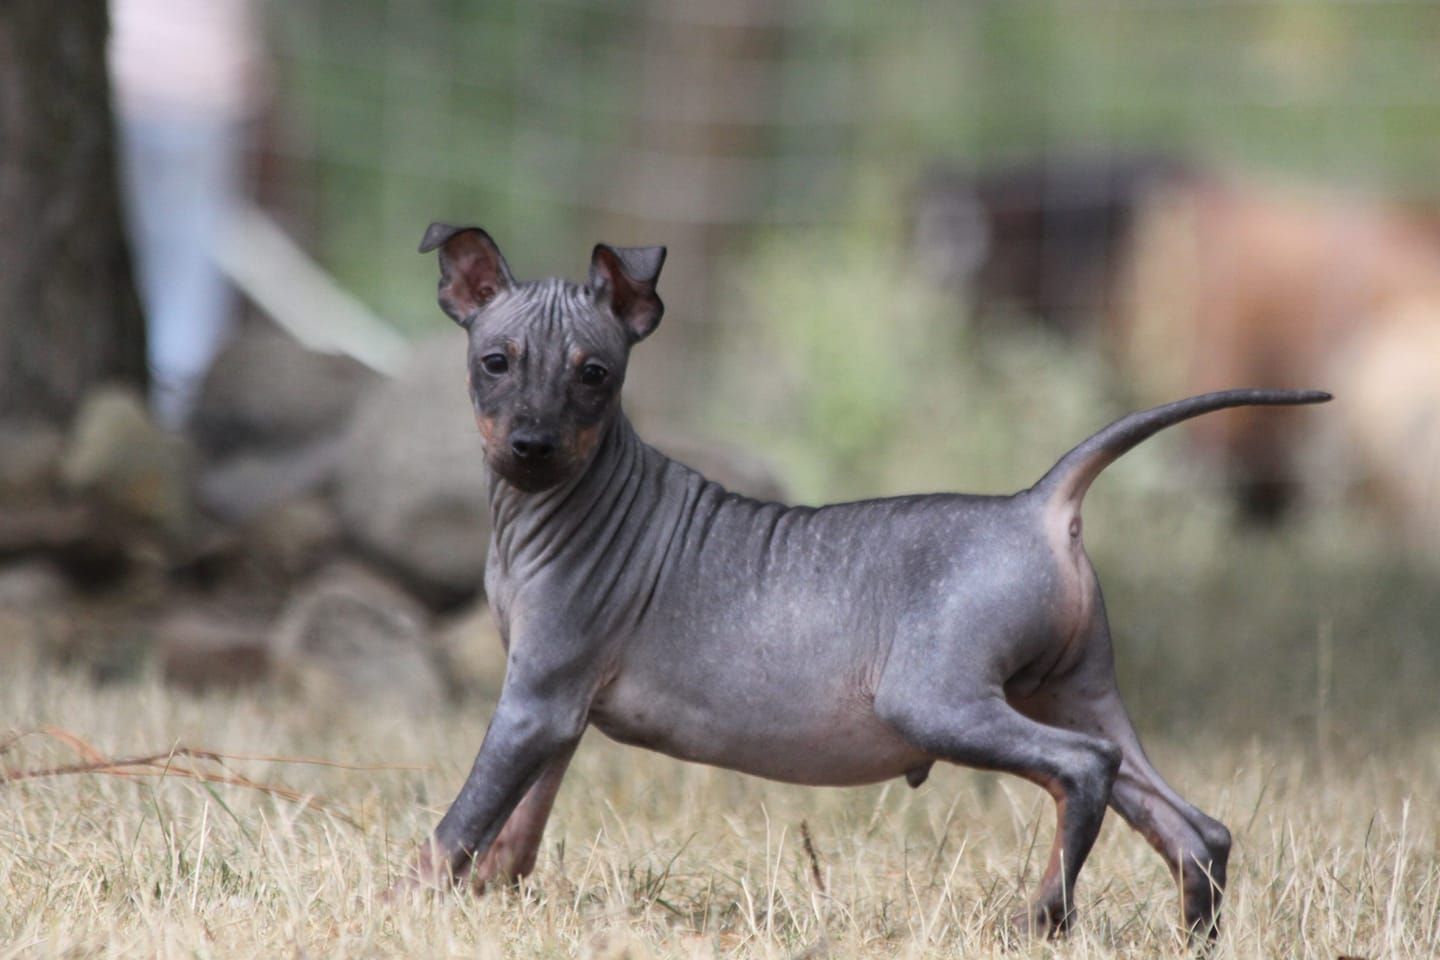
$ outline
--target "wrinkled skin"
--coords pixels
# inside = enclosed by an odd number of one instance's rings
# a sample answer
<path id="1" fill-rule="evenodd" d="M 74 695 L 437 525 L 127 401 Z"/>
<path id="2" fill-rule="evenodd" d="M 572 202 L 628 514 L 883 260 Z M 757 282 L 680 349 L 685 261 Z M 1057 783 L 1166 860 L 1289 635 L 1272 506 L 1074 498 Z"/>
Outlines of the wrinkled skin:
<path id="1" fill-rule="evenodd" d="M 1057 933 L 1071 922 L 1076 878 L 1110 805 L 1162 855 L 1180 883 L 1184 921 L 1191 936 L 1214 937 L 1230 844 L 1227 828 L 1178 797 L 1148 762 L 1118 696 L 1103 600 L 1080 537 L 1080 501 L 1094 476 L 1124 451 L 1171 423 L 1230 405 L 1317 402 L 1324 394 L 1265 391 L 1215 393 L 1124 418 L 1070 452 L 1036 486 L 1007 498 L 934 494 L 812 508 L 763 503 L 732 494 L 642 443 L 620 410 L 619 398 L 630 347 L 656 328 L 662 308 L 654 289 L 664 250 L 597 247 L 587 286 L 555 280 L 518 284 L 484 231 L 436 225 L 421 248 L 441 250 L 440 304 L 468 332 L 470 390 L 486 453 L 493 533 L 485 586 L 509 656 L 504 689 L 469 778 L 415 862 L 412 881 L 439 886 L 467 876 L 474 887 L 531 870 L 546 818 L 576 743 L 590 724 L 621 742 L 773 779 L 816 786 L 865 784 L 902 776 L 918 788 L 936 760 L 1012 773 L 1038 784 L 1056 800 L 1058 829 L 1039 891 L 1014 924 L 1025 933 Z"/>

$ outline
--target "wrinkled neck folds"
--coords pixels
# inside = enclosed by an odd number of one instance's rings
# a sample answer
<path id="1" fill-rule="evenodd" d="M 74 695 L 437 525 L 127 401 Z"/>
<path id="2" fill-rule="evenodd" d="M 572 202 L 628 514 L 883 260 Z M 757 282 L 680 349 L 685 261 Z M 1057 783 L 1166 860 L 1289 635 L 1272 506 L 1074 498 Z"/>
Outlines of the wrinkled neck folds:
<path id="1" fill-rule="evenodd" d="M 623 412 L 617 412 L 604 434 L 589 465 L 575 477 L 547 490 L 526 494 L 486 467 L 494 550 L 507 574 L 523 576 L 570 556 L 600 555 L 636 505 L 637 496 L 655 470 L 649 461 L 657 455 L 641 441 Z"/>

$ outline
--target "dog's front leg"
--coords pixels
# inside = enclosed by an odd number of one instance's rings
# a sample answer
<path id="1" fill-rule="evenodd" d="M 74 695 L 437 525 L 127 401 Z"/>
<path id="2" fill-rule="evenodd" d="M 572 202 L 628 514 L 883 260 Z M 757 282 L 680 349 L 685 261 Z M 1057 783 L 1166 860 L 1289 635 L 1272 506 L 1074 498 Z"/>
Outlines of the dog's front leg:
<path id="1" fill-rule="evenodd" d="M 534 868 L 548 818 L 573 753 L 573 747 L 548 765 L 511 814 L 483 857 L 473 861 L 468 878 L 470 890 L 480 894 L 493 882 L 514 882 L 528 875 Z"/>
<path id="2" fill-rule="evenodd" d="M 553 674 L 536 676 L 516 668 L 513 659 L 501 698 L 466 782 L 417 859 L 414 879 L 428 886 L 441 886 L 461 880 L 475 863 L 482 860 L 523 797 L 544 775 L 555 779 L 545 790 L 551 797 L 585 726 L 588 704 L 573 676 L 564 679 Z"/>

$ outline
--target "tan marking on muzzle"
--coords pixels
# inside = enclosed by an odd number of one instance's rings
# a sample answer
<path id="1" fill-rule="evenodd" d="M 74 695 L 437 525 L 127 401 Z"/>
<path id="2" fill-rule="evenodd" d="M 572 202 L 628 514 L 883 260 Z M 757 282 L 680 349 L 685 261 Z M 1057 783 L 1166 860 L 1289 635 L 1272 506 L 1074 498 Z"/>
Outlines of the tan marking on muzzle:
<path id="1" fill-rule="evenodd" d="M 579 429 L 576 433 L 573 445 L 573 458 L 578 462 L 588 461 L 597 447 L 601 432 L 601 423 L 592 426 Z"/>
<path id="2" fill-rule="evenodd" d="M 494 418 L 487 418 L 477 411 L 475 414 L 475 420 L 477 427 L 484 442 L 487 447 L 492 446 L 496 432 L 496 422 Z"/>

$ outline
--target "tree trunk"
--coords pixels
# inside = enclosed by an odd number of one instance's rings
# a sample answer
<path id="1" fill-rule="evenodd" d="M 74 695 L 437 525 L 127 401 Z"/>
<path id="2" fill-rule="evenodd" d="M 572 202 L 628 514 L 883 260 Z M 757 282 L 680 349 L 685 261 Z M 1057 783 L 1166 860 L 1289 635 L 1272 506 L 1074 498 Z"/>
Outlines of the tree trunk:
<path id="1" fill-rule="evenodd" d="M 86 389 L 101 381 L 124 381 L 144 389 L 146 379 L 145 331 L 120 215 L 106 49 L 109 27 L 106 0 L 0 0 L 0 418 L 38 418 L 66 424 Z"/>

